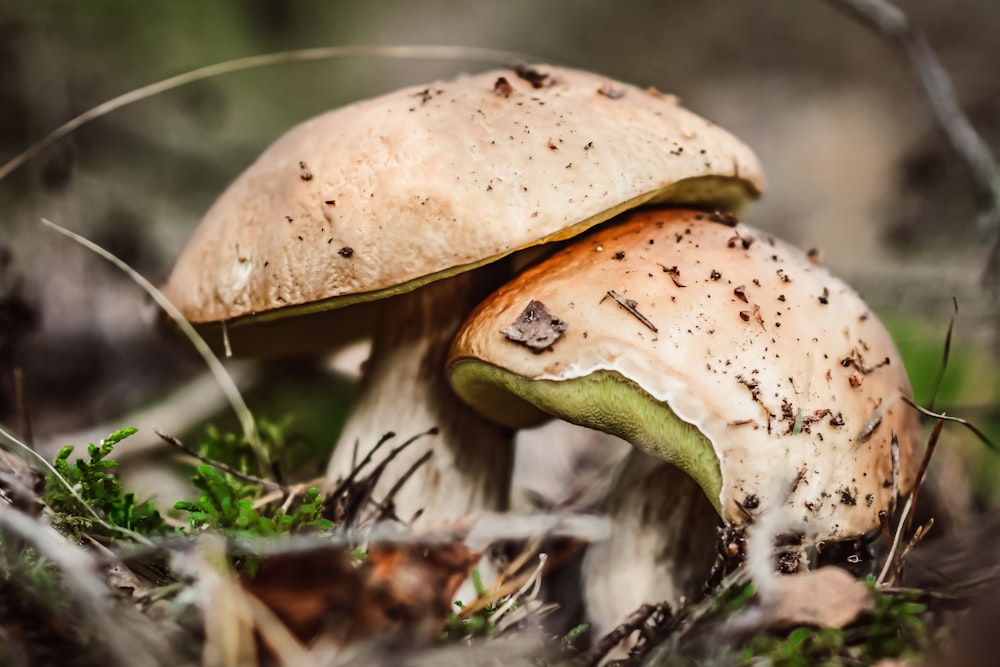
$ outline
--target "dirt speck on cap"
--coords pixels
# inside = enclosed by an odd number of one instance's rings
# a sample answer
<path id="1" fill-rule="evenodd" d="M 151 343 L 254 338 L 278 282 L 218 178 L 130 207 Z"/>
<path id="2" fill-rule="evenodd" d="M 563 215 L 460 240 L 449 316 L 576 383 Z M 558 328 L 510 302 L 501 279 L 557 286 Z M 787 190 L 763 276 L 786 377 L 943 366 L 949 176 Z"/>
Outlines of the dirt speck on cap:
<path id="1" fill-rule="evenodd" d="M 715 211 L 708 216 L 708 220 L 723 224 L 731 227 L 735 227 L 739 223 L 739 219 L 735 214 L 728 212 Z"/>
<path id="2" fill-rule="evenodd" d="M 517 76 L 531 84 L 533 88 L 538 89 L 547 86 L 553 85 L 554 82 L 550 79 L 550 75 L 523 65 L 518 65 L 513 69 Z"/>
<path id="3" fill-rule="evenodd" d="M 513 91 L 513 87 L 505 77 L 501 76 L 496 79 L 493 89 L 494 94 L 506 98 L 510 97 Z"/>

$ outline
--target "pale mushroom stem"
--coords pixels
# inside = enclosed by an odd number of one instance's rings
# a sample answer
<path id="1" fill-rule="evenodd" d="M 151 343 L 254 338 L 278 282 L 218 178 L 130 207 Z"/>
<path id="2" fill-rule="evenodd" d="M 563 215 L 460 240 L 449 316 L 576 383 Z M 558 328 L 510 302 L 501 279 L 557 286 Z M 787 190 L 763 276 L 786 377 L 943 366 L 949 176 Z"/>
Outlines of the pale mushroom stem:
<path id="1" fill-rule="evenodd" d="M 676 611 L 684 600 L 696 600 L 702 596 L 702 588 L 709 576 L 718 548 L 721 519 L 702 489 L 690 476 L 671 465 L 637 450 L 632 450 L 618 469 L 604 509 L 613 524 L 610 538 L 590 546 L 583 567 L 584 592 L 589 620 L 597 637 L 609 632 L 642 604 L 666 602 Z"/>
<path id="2" fill-rule="evenodd" d="M 408 520 L 422 510 L 417 525 L 431 525 L 488 511 L 504 510 L 507 506 L 513 458 L 512 432 L 479 416 L 456 397 L 445 379 L 443 364 L 450 343 L 461 322 L 484 292 L 482 285 L 488 282 L 479 270 L 442 280 L 390 300 L 383 310 L 356 401 L 339 438 L 327 470 L 327 483 L 331 487 L 351 473 L 357 441 L 357 460 L 361 460 L 387 431 L 398 435 L 379 450 L 367 471 L 371 470 L 404 440 L 436 426 L 437 433 L 420 438 L 399 454 L 386 468 L 373 492 L 373 500 L 381 502 L 389 491 L 429 450 L 432 456 L 417 469 L 392 498 L 398 518 Z"/>

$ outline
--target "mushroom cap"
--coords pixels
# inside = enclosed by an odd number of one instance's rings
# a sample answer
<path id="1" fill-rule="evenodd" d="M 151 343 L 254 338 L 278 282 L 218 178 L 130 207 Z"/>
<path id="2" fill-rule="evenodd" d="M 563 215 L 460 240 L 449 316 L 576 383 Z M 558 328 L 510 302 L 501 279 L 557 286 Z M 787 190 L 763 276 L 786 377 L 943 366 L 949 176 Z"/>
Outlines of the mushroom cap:
<path id="1" fill-rule="evenodd" d="M 750 150 L 727 132 L 679 106 L 675 98 L 581 71 L 539 64 L 532 68 L 501 70 L 404 89 L 328 112 L 294 127 L 272 145 L 215 201 L 181 254 L 163 290 L 189 320 L 198 323 L 268 319 L 301 312 L 330 309 L 391 296 L 486 263 L 533 245 L 569 237 L 643 202 L 667 200 L 734 210 L 759 193 L 762 183 L 760 166 Z"/>
<path id="2" fill-rule="evenodd" d="M 706 214 L 686 210 L 642 209 L 572 244 L 517 277 L 480 304 L 454 339 L 447 366 L 455 392 L 483 414 L 510 426 L 523 426 L 550 415 L 619 435 L 639 448 L 682 468 L 700 484 L 726 521 L 739 524 L 772 507 L 791 508 L 822 540 L 857 536 L 878 525 L 878 511 L 888 508 L 895 491 L 908 489 L 914 477 L 913 453 L 919 433 L 915 412 L 898 398 L 910 395 L 909 381 L 889 334 L 852 289 L 813 262 L 802 251 L 745 225 L 713 223 Z M 534 325 L 550 332 L 533 331 L 541 352 L 515 341 Z M 891 440 L 898 437 L 898 464 L 894 476 Z M 535 309 L 521 316 L 531 301 Z"/>

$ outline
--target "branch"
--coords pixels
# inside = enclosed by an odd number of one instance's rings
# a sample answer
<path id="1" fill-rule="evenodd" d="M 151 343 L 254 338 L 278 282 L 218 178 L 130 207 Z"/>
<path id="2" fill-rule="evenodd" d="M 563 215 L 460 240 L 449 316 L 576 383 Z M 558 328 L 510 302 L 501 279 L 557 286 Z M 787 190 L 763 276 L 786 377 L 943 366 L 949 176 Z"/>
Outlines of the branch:
<path id="1" fill-rule="evenodd" d="M 974 184 L 987 197 L 987 208 L 980 216 L 978 227 L 990 235 L 991 243 L 982 277 L 983 283 L 996 283 L 1000 276 L 1000 166 L 988 145 L 977 132 L 961 108 L 950 78 L 921 32 L 912 25 L 904 12 L 887 0 L 825 0 L 831 5 L 855 18 L 904 53 L 919 81 L 935 118 L 953 148 L 965 165 Z"/>

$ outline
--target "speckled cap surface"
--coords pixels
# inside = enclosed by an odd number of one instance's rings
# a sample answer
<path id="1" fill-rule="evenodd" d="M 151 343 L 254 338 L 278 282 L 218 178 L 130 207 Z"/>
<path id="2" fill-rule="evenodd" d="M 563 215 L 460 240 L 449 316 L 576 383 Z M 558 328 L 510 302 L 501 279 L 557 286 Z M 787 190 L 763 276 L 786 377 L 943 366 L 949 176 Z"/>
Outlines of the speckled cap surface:
<path id="1" fill-rule="evenodd" d="M 543 412 L 621 436 L 639 448 L 681 467 L 698 481 L 727 521 L 740 524 L 772 507 L 792 508 L 791 518 L 805 522 L 825 540 L 859 535 L 878 525 L 878 511 L 887 508 L 894 491 L 911 487 L 919 432 L 914 411 L 898 398 L 911 395 L 907 376 L 889 334 L 853 290 L 794 247 L 742 224 L 734 225 L 733 218 L 680 210 L 643 209 L 623 216 L 623 221 L 571 244 L 492 294 L 468 319 L 453 344 L 448 365 L 453 387 L 464 399 L 486 415 L 512 426 L 528 425 Z M 522 328 L 552 319 L 558 323 L 534 350 L 524 343 Z M 894 465 L 891 441 L 898 438 L 898 462 Z M 525 308 L 534 302 L 534 314 L 524 317 Z"/>
<path id="2" fill-rule="evenodd" d="M 337 109 L 296 126 L 267 149 L 211 207 L 178 260 L 163 291 L 192 322 L 208 322 L 334 308 L 404 292 L 539 243 L 569 237 L 628 208 L 650 201 L 669 200 L 735 210 L 760 191 L 762 175 L 753 152 L 727 132 L 681 107 L 673 97 L 580 71 L 538 64 L 413 87 Z"/>

